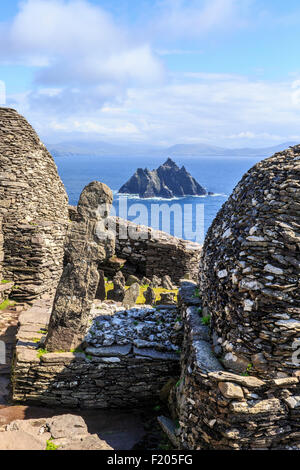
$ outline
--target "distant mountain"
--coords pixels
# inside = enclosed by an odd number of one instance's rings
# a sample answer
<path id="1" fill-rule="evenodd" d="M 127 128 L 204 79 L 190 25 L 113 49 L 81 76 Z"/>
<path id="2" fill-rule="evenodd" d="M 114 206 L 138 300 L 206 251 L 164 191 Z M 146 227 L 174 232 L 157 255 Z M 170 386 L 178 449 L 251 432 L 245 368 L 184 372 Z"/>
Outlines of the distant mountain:
<path id="1" fill-rule="evenodd" d="M 160 197 L 167 198 L 180 197 L 188 195 L 206 195 L 207 191 L 188 173 L 184 166 L 180 169 L 172 159 L 169 158 L 165 163 L 155 170 L 152 170 L 139 168 L 126 184 L 125 183 L 119 191 L 119 193 L 133 194 L 138 194 L 140 198 L 145 198 Z"/>
<path id="2" fill-rule="evenodd" d="M 48 144 L 46 145 L 48 149 L 54 156 L 59 157 L 66 156 L 85 155 L 108 156 L 143 156 L 154 154 L 160 150 L 154 146 L 134 144 L 136 145 L 118 145 L 95 141 L 91 141 L 89 142 L 64 142 L 56 144 Z"/>
<path id="3" fill-rule="evenodd" d="M 263 148 L 246 148 L 230 149 L 202 144 L 189 144 L 175 145 L 165 150 L 165 154 L 172 156 L 170 157 L 197 156 L 224 156 L 233 157 L 237 156 L 260 157 L 267 157 L 272 155 L 277 152 L 284 150 L 289 147 L 298 144 L 293 142 L 287 142 L 275 146 Z"/>
<path id="4" fill-rule="evenodd" d="M 300 142 L 287 142 L 270 147 L 260 148 L 245 148 L 231 149 L 215 146 L 203 144 L 180 144 L 165 148 L 139 144 L 117 145 L 96 141 L 88 142 L 64 142 L 57 144 L 48 144 L 47 147 L 52 154 L 57 157 L 67 156 L 82 155 L 110 156 L 127 157 L 131 156 L 150 157 L 156 156 L 169 157 L 207 157 L 211 156 L 238 157 L 258 157 L 265 158 L 285 149 L 291 146 L 297 145 Z"/>

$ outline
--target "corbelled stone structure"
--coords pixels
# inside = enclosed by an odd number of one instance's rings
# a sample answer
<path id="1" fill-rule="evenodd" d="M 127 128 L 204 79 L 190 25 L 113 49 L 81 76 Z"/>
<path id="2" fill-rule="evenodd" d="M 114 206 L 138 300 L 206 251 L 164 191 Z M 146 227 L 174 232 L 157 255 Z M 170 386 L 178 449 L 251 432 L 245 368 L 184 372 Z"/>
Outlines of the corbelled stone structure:
<path id="1" fill-rule="evenodd" d="M 70 350 L 79 346 L 85 335 L 88 326 L 89 314 L 97 291 L 99 280 L 98 264 L 106 258 L 113 255 L 114 249 L 114 241 L 101 225 L 101 220 L 107 217 L 113 198 L 111 190 L 106 185 L 99 182 L 92 182 L 82 192 L 77 208 L 78 215 L 77 220 L 70 224 L 66 242 L 66 251 L 65 255 L 67 263 L 65 267 L 57 289 L 46 342 L 46 346 L 49 351 Z"/>
<path id="2" fill-rule="evenodd" d="M 299 224 L 300 206 L 300 145 L 280 153 L 256 165 L 245 175 L 219 213 L 208 231 L 201 258 L 199 308 L 195 306 L 196 286 L 182 285 L 180 292 L 181 312 L 185 325 L 185 332 L 181 360 L 182 375 L 177 395 L 178 410 L 181 426 L 181 446 L 190 449 L 300 449 L 299 419 L 300 415 L 300 378 L 299 361 L 300 301 L 299 290 L 300 244 Z M 203 326 L 210 320 L 210 330 Z"/>
<path id="3" fill-rule="evenodd" d="M 15 286 L 14 297 L 20 300 L 32 300 L 40 294 L 55 289 L 62 271 L 63 248 L 66 226 L 68 222 L 68 199 L 63 185 L 58 175 L 56 166 L 53 159 L 29 123 L 13 109 L 5 108 L 0 108 L 0 214 L 3 218 L 4 252 L 3 274 L 6 280 L 14 281 Z"/>
<path id="4" fill-rule="evenodd" d="M 300 226 L 299 222 L 300 210 L 300 146 L 289 149 L 259 163 L 245 175 L 219 213 L 208 232 L 202 254 L 201 283 L 204 305 L 212 315 L 212 329 L 214 333 L 215 351 L 222 358 L 226 367 L 243 372 L 249 365 L 252 374 L 277 378 L 283 375 L 291 375 L 298 370 L 299 365 L 293 364 L 292 358 L 300 329 L 300 305 L 299 282 L 300 254 Z"/>

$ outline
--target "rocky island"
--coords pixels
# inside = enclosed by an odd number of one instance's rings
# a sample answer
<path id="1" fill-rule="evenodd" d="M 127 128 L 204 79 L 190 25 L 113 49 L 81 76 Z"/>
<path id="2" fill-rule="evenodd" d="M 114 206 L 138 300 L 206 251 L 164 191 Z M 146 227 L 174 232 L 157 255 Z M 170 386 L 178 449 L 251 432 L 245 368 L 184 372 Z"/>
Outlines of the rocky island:
<path id="1" fill-rule="evenodd" d="M 169 157 L 166 162 L 157 169 L 153 170 L 139 168 L 126 184 L 124 184 L 119 191 L 119 193 L 128 194 L 138 194 L 140 198 L 145 198 L 160 197 L 170 199 L 174 197 L 192 196 L 201 196 L 209 194 L 190 174 L 185 167 L 179 168 L 177 164 Z"/>

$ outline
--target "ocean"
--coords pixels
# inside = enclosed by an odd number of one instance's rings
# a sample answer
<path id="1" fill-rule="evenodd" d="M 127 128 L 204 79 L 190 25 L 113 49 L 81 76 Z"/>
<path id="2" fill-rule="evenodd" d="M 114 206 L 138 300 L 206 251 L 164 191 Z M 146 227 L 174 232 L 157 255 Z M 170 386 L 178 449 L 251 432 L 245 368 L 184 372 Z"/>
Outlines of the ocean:
<path id="1" fill-rule="evenodd" d="M 89 182 L 97 180 L 106 184 L 111 188 L 114 194 L 113 210 L 115 214 L 137 223 L 154 227 L 185 239 L 202 243 L 205 235 L 215 216 L 244 174 L 261 159 L 257 157 L 207 157 L 173 158 L 179 166 L 184 165 L 194 178 L 209 191 L 214 193 L 214 196 L 176 198 L 169 200 L 156 198 L 152 199 L 141 199 L 136 196 L 126 196 L 117 194 L 120 187 L 131 177 L 138 167 L 153 169 L 164 163 L 165 158 L 109 157 L 86 156 L 78 156 L 56 157 L 55 159 L 60 176 L 66 188 L 71 205 L 76 205 L 82 190 Z"/>

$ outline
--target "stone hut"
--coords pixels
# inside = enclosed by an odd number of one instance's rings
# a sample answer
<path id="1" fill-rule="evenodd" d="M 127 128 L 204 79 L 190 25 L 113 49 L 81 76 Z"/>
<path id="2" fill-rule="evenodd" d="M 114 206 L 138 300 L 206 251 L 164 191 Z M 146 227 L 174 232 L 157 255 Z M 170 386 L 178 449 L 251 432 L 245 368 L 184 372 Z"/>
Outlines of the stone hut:
<path id="1" fill-rule="evenodd" d="M 52 157 L 28 122 L 13 109 L 5 108 L 0 108 L 0 215 L 3 219 L 4 252 L 3 273 L 5 280 L 13 281 L 15 285 L 13 294 L 16 299 L 29 301 L 41 294 L 55 289 L 62 271 L 63 249 L 66 226 L 68 222 L 68 199 L 63 184 L 58 175 L 56 166 Z"/>
<path id="2" fill-rule="evenodd" d="M 202 252 L 200 270 L 200 310 L 195 304 L 195 285 L 183 285 L 180 290 L 181 314 L 185 324 L 185 330 L 181 361 L 181 380 L 177 395 L 178 412 L 181 425 L 181 446 L 191 449 L 300 449 L 299 421 L 300 415 L 300 297 L 299 293 L 300 239 L 299 223 L 300 209 L 300 146 L 296 146 L 263 161 L 252 168 L 243 178 L 218 214 L 208 232 Z M 204 325 L 210 317 L 210 328 Z"/>
<path id="3" fill-rule="evenodd" d="M 280 377 L 293 374 L 299 368 L 291 361 L 300 329 L 300 296 L 299 291 L 300 251 L 300 146 L 289 149 L 259 163 L 245 175 L 219 213 L 209 230 L 202 253 L 202 266 L 200 276 L 204 305 L 212 315 L 212 327 L 216 352 L 222 359 L 226 367 L 238 371 L 244 371 L 247 367 L 251 369 L 253 374 L 264 377 Z"/>

